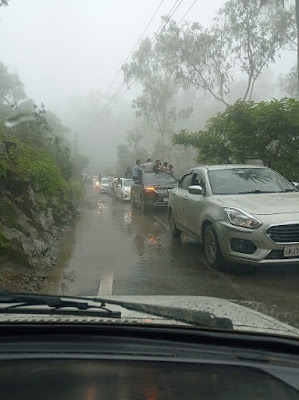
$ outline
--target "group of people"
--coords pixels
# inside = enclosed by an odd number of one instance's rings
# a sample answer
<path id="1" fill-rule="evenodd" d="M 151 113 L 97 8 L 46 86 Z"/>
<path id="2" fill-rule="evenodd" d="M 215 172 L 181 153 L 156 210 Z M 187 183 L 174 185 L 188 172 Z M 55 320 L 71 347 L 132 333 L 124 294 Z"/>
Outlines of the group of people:
<path id="1" fill-rule="evenodd" d="M 168 173 L 173 175 L 174 174 L 173 165 L 169 164 L 165 161 L 162 166 L 162 164 L 160 160 L 156 160 L 155 164 L 152 162 L 150 158 L 145 163 L 141 165 L 141 160 L 139 159 L 136 160 L 136 164 L 133 168 L 132 171 L 131 176 L 133 180 L 139 180 L 141 175 L 144 171 L 148 171 L 150 172 L 152 171 L 156 173 L 163 172 L 168 172 Z M 127 169 L 126 173 L 129 173 L 130 169 Z"/>

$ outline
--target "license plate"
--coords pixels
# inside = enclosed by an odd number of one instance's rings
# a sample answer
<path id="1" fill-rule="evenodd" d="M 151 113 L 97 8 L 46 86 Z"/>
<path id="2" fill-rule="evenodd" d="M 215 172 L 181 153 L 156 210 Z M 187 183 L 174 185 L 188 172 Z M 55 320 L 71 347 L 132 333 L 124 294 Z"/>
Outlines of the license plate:
<path id="1" fill-rule="evenodd" d="M 298 245 L 296 246 L 285 246 L 284 249 L 284 256 L 287 257 L 292 257 L 299 256 L 299 247 Z"/>
<path id="2" fill-rule="evenodd" d="M 165 202 L 168 202 L 169 199 L 167 198 L 163 198 L 164 203 Z"/>

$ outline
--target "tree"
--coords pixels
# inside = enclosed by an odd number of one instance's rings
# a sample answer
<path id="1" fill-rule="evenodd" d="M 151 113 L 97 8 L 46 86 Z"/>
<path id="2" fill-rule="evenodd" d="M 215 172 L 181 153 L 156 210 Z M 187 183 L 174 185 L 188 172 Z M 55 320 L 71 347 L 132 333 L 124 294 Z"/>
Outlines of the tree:
<path id="1" fill-rule="evenodd" d="M 136 159 L 140 158 L 143 163 L 148 157 L 148 152 L 141 144 L 143 137 L 138 129 L 127 132 L 126 143 L 124 144 L 119 144 L 117 147 L 117 171 L 118 175 L 123 176 L 128 166 L 131 170 L 135 164 Z"/>
<path id="2" fill-rule="evenodd" d="M 295 0 L 295 11 L 296 19 L 295 17 L 296 27 L 296 35 L 297 39 L 296 41 L 297 51 L 297 76 L 296 81 L 297 79 L 297 91 L 299 94 L 299 0 Z M 273 4 L 277 7 L 284 7 L 285 5 L 285 0 L 261 0 L 261 8 L 268 5 L 273 5 Z"/>
<path id="3" fill-rule="evenodd" d="M 140 45 L 138 50 L 133 54 L 133 61 L 122 66 L 126 84 L 130 86 L 132 79 L 142 86 L 142 93 L 138 98 L 133 101 L 133 107 L 136 111 L 136 117 L 144 117 L 148 124 L 154 127 L 161 136 L 161 156 L 164 160 L 165 154 L 165 146 L 167 139 L 174 128 L 175 123 L 178 119 L 182 119 L 188 117 L 193 109 L 178 109 L 175 103 L 175 97 L 178 91 L 178 88 L 175 83 L 173 74 L 167 69 L 162 67 L 160 54 L 158 50 L 157 45 L 153 45 L 149 39 L 145 39 Z"/>
<path id="4" fill-rule="evenodd" d="M 293 67 L 289 73 L 284 77 L 280 79 L 280 85 L 283 91 L 284 95 L 288 95 L 294 98 L 295 98 L 299 99 L 299 92 L 298 77 L 298 73 L 297 75 L 298 68 L 297 66 L 293 66 Z"/>
<path id="5" fill-rule="evenodd" d="M 197 150 L 197 161 L 201 163 L 244 163 L 249 158 L 255 158 L 263 160 L 264 164 L 276 170 L 290 179 L 297 179 L 299 168 L 299 101 L 292 99 L 282 98 L 284 99 L 261 103 L 239 101 L 209 120 L 203 130 L 196 133 L 190 133 L 183 131 L 173 137 L 174 144 L 179 144 L 186 147 L 191 146 Z"/>
<path id="6" fill-rule="evenodd" d="M 292 8 L 287 8 L 260 7 L 260 0 L 229 0 L 218 12 L 212 27 L 205 29 L 197 23 L 191 24 L 186 22 L 180 29 L 175 21 L 170 21 L 159 39 L 164 65 L 175 73 L 176 79 L 183 86 L 190 85 L 209 93 L 215 98 L 227 106 L 230 102 L 230 86 L 234 75 L 237 71 L 246 76 L 247 82 L 243 96 L 243 101 L 252 99 L 254 87 L 264 68 L 275 62 L 278 52 L 286 46 L 294 36 L 294 17 Z"/>
<path id="7" fill-rule="evenodd" d="M 12 74 L 8 73 L 7 67 L 2 63 L 0 61 L 0 117 L 5 113 L 9 113 L 12 109 L 13 106 L 26 97 L 24 86 L 16 74 Z"/>

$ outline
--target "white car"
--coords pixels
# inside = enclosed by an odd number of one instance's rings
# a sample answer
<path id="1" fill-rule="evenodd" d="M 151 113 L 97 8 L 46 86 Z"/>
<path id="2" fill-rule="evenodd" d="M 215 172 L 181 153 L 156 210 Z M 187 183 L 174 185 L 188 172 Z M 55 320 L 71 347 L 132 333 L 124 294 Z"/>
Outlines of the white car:
<path id="1" fill-rule="evenodd" d="M 101 179 L 100 188 L 100 192 L 103 193 L 108 193 L 108 190 L 110 181 L 108 177 L 104 177 Z"/>
<path id="2" fill-rule="evenodd" d="M 119 200 L 124 201 L 130 201 L 131 199 L 131 187 L 133 183 L 133 179 L 121 178 L 120 177 L 121 183 L 121 185 L 117 185 L 116 188 L 116 196 Z"/>

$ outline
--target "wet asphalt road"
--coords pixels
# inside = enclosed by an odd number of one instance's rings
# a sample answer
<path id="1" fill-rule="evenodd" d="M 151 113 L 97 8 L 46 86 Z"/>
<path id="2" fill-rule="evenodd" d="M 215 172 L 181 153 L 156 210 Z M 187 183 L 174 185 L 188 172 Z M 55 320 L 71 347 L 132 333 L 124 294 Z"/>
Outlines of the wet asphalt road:
<path id="1" fill-rule="evenodd" d="M 83 210 L 81 217 L 74 229 L 66 234 L 61 243 L 59 262 L 53 270 L 46 285 L 41 291 L 51 294 L 82 295 L 199 295 L 231 299 L 272 316 L 299 328 L 299 266 L 287 266 L 261 267 L 255 275 L 224 274 L 207 265 L 201 245 L 185 235 L 180 239 L 172 239 L 168 228 L 167 215 L 163 209 L 143 215 L 139 209 L 132 209 L 131 204 L 114 201 L 107 194 L 99 194 L 91 187 L 87 187 L 87 197 L 90 206 Z"/>

